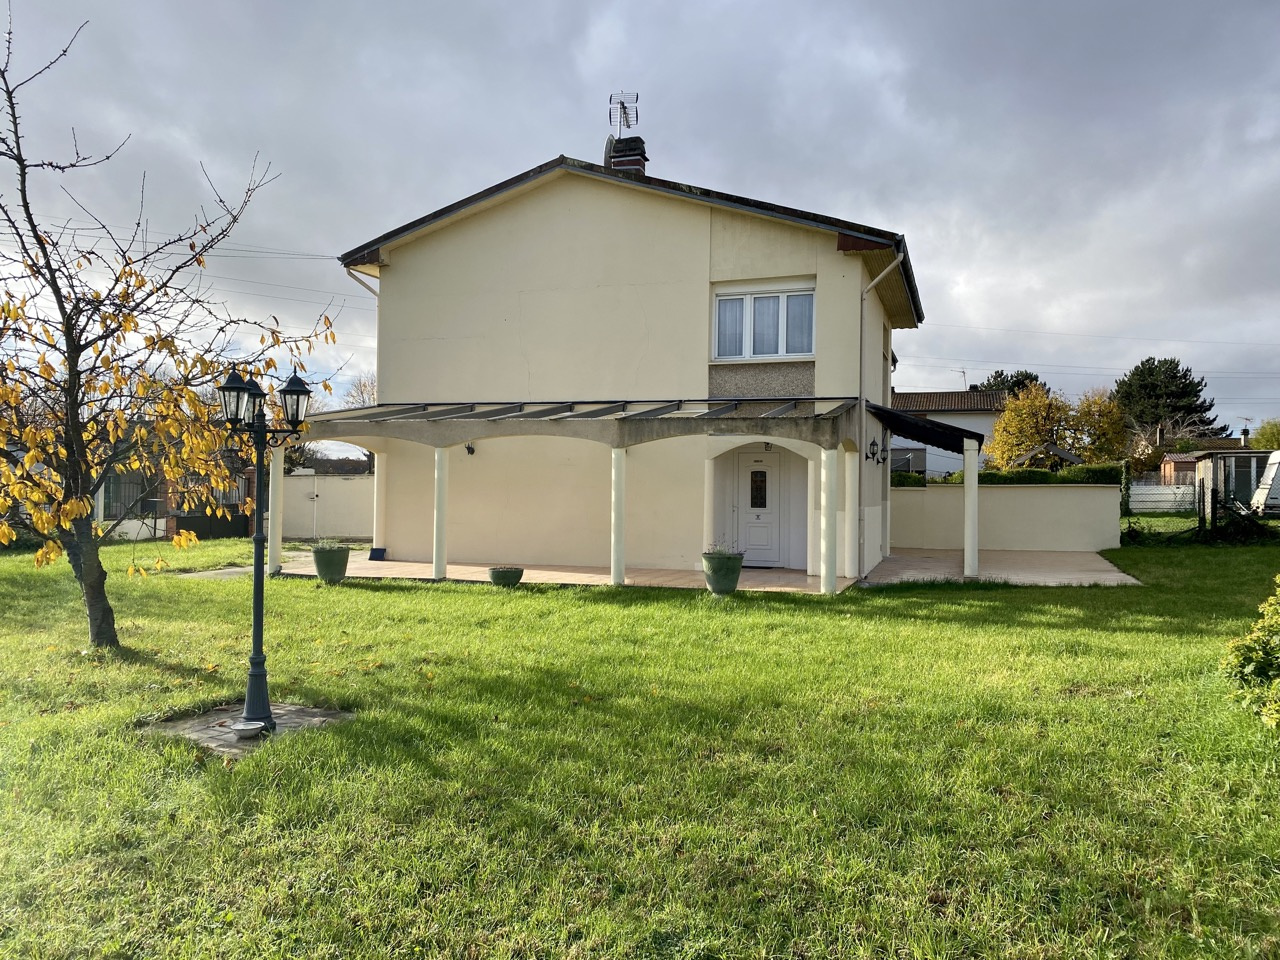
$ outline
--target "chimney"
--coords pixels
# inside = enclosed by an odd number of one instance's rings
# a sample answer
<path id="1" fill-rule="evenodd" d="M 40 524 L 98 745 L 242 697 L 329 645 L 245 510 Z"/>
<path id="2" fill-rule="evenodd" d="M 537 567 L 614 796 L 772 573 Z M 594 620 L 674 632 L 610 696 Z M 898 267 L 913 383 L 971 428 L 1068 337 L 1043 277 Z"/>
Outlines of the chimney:
<path id="1" fill-rule="evenodd" d="M 633 171 L 645 175 L 645 165 L 648 159 L 645 150 L 644 140 L 638 136 L 619 138 L 613 144 L 608 164 L 612 169 L 622 171 Z"/>
<path id="2" fill-rule="evenodd" d="M 1246 427 L 1241 429 L 1240 443 L 1241 447 L 1247 448 L 1249 445 L 1250 430 Z"/>

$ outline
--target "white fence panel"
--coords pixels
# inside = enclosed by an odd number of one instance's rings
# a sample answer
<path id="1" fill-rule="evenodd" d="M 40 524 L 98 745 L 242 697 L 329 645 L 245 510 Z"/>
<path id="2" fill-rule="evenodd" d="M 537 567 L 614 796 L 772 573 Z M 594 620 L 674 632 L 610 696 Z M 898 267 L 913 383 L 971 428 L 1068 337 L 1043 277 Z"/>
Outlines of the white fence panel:
<path id="1" fill-rule="evenodd" d="M 1135 513 L 1146 513 L 1192 511 L 1196 509 L 1196 488 L 1194 484 L 1163 485 L 1134 484 L 1130 490 L 1130 509 Z"/>
<path id="2" fill-rule="evenodd" d="M 373 528 L 374 477 L 370 475 L 346 476 L 314 475 L 303 474 L 284 476 L 283 521 L 283 536 L 288 539 L 371 539 Z"/>

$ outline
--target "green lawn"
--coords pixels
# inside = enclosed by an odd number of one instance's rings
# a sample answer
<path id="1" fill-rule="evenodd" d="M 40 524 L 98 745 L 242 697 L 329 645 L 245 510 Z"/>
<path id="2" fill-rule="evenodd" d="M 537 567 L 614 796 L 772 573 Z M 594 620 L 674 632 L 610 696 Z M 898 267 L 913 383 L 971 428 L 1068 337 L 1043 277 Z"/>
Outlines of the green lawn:
<path id="1" fill-rule="evenodd" d="M 133 550 L 116 546 L 107 555 L 124 654 L 87 653 L 77 591 L 65 565 L 34 572 L 27 556 L 0 555 L 0 957 L 658 957 L 1273 957 L 1280 954 L 1280 742 L 1231 701 L 1216 668 L 1226 639 L 1247 629 L 1280 567 L 1280 548 L 1131 548 L 1111 554 L 1144 588 L 896 587 L 829 598 L 747 594 L 720 601 L 695 592 L 603 588 L 502 590 L 485 585 L 268 583 L 267 646 L 274 698 L 356 710 L 345 725 L 279 738 L 235 765 L 146 730 L 146 723 L 241 696 L 249 631 L 250 579 L 124 578 Z M 178 559 L 189 568 L 248 561 L 244 542 L 201 546 Z"/>

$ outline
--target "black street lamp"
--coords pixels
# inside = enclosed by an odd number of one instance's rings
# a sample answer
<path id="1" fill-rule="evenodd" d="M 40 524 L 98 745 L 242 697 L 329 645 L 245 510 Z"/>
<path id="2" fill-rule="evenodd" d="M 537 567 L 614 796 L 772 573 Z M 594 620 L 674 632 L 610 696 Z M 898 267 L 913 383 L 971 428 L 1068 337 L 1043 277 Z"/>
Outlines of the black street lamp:
<path id="1" fill-rule="evenodd" d="M 265 486 L 265 455 L 268 447 L 280 447 L 289 440 L 299 436 L 311 393 L 306 383 L 294 372 L 279 393 L 287 428 L 268 428 L 265 411 L 266 394 L 253 378 L 246 381 L 234 368 L 219 389 L 224 417 L 230 434 L 251 439 L 255 455 L 254 560 L 252 651 L 249 660 L 248 682 L 241 723 L 261 723 L 266 730 L 275 730 L 276 723 L 271 711 L 263 646 L 265 559 L 265 538 L 261 497 Z"/>

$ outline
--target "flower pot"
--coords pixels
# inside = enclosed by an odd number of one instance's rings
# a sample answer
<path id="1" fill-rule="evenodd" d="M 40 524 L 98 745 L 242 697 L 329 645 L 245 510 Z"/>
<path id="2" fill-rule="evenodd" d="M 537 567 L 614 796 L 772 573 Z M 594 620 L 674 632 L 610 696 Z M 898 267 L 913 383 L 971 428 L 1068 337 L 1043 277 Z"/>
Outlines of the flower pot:
<path id="1" fill-rule="evenodd" d="M 514 587 L 520 583 L 524 572 L 523 568 L 510 566 L 489 567 L 488 572 L 491 582 L 495 585 L 507 587 Z"/>
<path id="2" fill-rule="evenodd" d="M 718 596 L 733 593 L 737 588 L 742 566 L 743 558 L 741 554 L 704 553 L 702 557 L 704 574 L 708 590 Z"/>
<path id="3" fill-rule="evenodd" d="M 313 561 L 317 576 L 322 582 L 333 585 L 339 583 L 345 578 L 350 551 L 348 546 L 328 547 L 321 547 L 317 546 L 312 548 Z"/>

